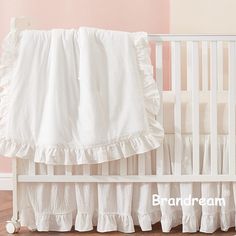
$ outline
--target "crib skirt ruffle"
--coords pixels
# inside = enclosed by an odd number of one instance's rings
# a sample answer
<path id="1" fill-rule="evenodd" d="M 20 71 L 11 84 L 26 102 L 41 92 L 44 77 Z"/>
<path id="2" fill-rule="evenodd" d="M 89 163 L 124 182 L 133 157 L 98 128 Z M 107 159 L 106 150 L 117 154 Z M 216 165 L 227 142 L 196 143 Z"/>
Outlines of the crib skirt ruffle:
<path id="1" fill-rule="evenodd" d="M 22 225 L 37 229 L 39 231 L 70 231 L 73 225 L 77 231 L 91 231 L 95 225 L 98 232 L 119 231 L 127 233 L 135 232 L 134 225 L 139 225 L 143 231 L 148 231 L 152 229 L 152 225 L 160 221 L 163 232 L 168 232 L 174 227 L 181 224 L 183 232 L 194 232 L 199 231 L 207 233 L 211 233 L 220 228 L 225 232 L 236 224 L 235 219 L 236 183 L 35 183 L 33 184 L 19 183 L 19 193 L 20 219 Z M 196 203 L 194 206 L 171 206 L 166 203 L 159 206 L 152 206 L 152 194 L 158 194 L 161 198 L 192 197 L 212 198 L 221 197 L 225 199 L 225 206 L 201 206 Z M 165 174 L 174 174 L 174 135 L 166 135 L 164 142 L 164 165 L 158 170 Z M 218 164 L 222 174 L 228 173 L 228 136 L 218 136 Z M 206 135 L 201 137 L 200 143 L 201 173 L 210 174 L 210 137 Z M 183 136 L 183 140 L 182 174 L 192 174 L 192 153 L 191 146 L 192 140 L 191 136 Z M 155 157 L 154 152 L 146 156 L 145 163 L 145 175 L 155 174 Z M 137 174 L 138 170 L 138 159 L 136 155 L 128 159 L 128 174 Z M 113 161 L 109 163 L 109 175 L 119 175 L 119 161 Z M 29 166 L 27 160 L 19 160 L 20 174 L 26 174 L 30 172 Z M 47 169 L 45 164 L 37 164 L 36 169 L 36 174 L 47 174 Z M 101 174 L 101 164 L 92 165 L 91 174 Z M 82 174 L 82 166 L 73 166 L 73 174 Z M 55 174 L 64 174 L 64 168 L 62 165 L 55 168 Z"/>

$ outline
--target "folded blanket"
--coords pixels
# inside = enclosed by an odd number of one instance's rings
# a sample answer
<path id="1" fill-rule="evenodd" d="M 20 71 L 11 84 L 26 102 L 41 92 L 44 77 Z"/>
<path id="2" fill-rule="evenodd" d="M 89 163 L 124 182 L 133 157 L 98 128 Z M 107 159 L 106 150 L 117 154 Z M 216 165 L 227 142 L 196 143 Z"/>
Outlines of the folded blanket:
<path id="1" fill-rule="evenodd" d="M 163 136 L 162 126 L 154 119 L 159 109 L 159 94 L 153 77 L 152 66 L 150 62 L 147 34 L 142 32 L 134 33 L 111 31 L 83 27 L 78 30 L 69 30 L 59 29 L 47 31 L 31 30 L 10 32 L 5 41 L 4 50 L 1 62 L 0 72 L 1 100 L 0 111 L 1 115 L 0 128 L 0 155 L 11 157 L 32 158 L 36 162 L 41 162 L 49 164 L 61 164 L 68 165 L 73 164 L 98 163 L 127 157 L 152 150 L 158 147 Z"/>

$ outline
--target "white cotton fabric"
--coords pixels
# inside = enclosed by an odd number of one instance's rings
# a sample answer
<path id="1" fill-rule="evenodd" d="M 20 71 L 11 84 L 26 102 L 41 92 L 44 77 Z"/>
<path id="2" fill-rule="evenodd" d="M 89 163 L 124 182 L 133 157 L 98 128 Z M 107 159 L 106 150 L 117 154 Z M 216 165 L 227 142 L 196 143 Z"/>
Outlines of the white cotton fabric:
<path id="1" fill-rule="evenodd" d="M 142 32 L 136 33 L 130 33 L 81 27 L 78 31 L 74 29 L 68 30 L 58 29 L 46 31 L 35 30 L 13 31 L 9 33 L 5 43 L 3 56 L 1 61 L 0 84 L 3 89 L 0 95 L 2 101 L 0 109 L 1 116 L 0 131 L 0 155 L 14 157 L 29 158 L 41 163 L 66 165 L 99 163 L 118 159 L 149 151 L 158 147 L 163 135 L 163 130 L 161 126 L 154 118 L 159 109 L 159 94 L 153 77 L 152 66 L 150 62 L 147 34 Z"/>
<path id="2" fill-rule="evenodd" d="M 134 225 L 139 225 L 143 231 L 148 231 L 152 229 L 152 225 L 160 221 L 163 232 L 169 232 L 173 227 L 182 224 L 182 232 L 195 232 L 199 231 L 207 233 L 212 233 L 220 228 L 222 231 L 226 231 L 231 227 L 235 227 L 236 223 L 235 219 L 236 183 L 97 183 L 36 183 L 32 184 L 26 183 L 19 183 L 19 196 L 20 216 L 21 224 L 32 228 L 36 228 L 40 231 L 47 231 L 51 230 L 60 231 L 70 231 L 73 225 L 77 231 L 91 231 L 95 225 L 98 232 L 119 231 L 127 233 L 135 232 Z M 187 197 L 191 194 L 193 198 L 221 197 L 225 198 L 225 206 L 201 206 L 197 204 L 193 206 L 169 206 L 167 203 L 160 206 L 152 206 L 152 194 L 159 194 L 161 198 L 180 197 Z M 164 160 L 163 165 L 158 165 L 158 174 L 173 174 L 175 165 L 174 152 L 174 135 L 166 135 L 164 141 Z M 218 137 L 218 147 L 217 151 L 220 174 L 228 174 L 228 157 L 229 139 L 227 135 L 222 135 Z M 210 135 L 202 135 L 200 139 L 200 155 L 201 173 L 206 174 L 210 174 Z M 183 155 L 181 168 L 184 174 L 192 174 L 192 138 L 189 134 L 182 137 Z M 145 175 L 156 174 L 155 169 L 156 163 L 155 159 L 159 160 L 159 157 L 155 157 L 156 152 L 146 153 L 145 164 Z M 128 174 L 138 174 L 138 156 L 134 156 L 127 159 L 128 163 Z M 119 160 L 109 162 L 109 175 L 119 175 Z M 19 166 L 20 170 L 20 174 L 28 174 L 30 171 L 27 160 L 20 160 Z M 36 174 L 47 174 L 47 168 L 45 164 L 37 164 L 36 170 Z M 91 165 L 91 175 L 101 174 L 101 164 Z M 73 166 L 73 174 L 83 174 L 83 165 L 79 166 Z M 64 166 L 56 166 L 56 174 L 64 174 Z"/>

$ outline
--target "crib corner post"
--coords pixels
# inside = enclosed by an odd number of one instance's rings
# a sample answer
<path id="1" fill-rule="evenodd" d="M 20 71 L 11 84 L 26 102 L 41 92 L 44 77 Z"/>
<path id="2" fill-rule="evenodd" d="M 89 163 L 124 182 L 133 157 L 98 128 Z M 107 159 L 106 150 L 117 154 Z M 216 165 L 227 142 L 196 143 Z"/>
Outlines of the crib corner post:
<path id="1" fill-rule="evenodd" d="M 12 169 L 13 177 L 12 182 L 13 190 L 13 214 L 12 219 L 6 222 L 6 229 L 7 233 L 12 234 L 19 232 L 21 226 L 20 223 L 19 218 L 18 199 L 18 172 L 17 163 L 17 159 L 16 157 L 12 159 Z M 12 17 L 10 23 L 10 29 L 13 30 L 21 30 L 19 31 L 29 28 L 31 25 L 31 23 L 29 19 L 25 17 Z"/>
<path id="2" fill-rule="evenodd" d="M 10 26 L 11 30 L 23 30 L 28 28 L 32 25 L 31 24 L 30 20 L 26 17 L 12 17 L 10 22 Z"/>
<path id="3" fill-rule="evenodd" d="M 13 184 L 13 214 L 12 221 L 18 221 L 19 217 L 18 212 L 18 180 L 17 163 L 17 158 L 14 158 L 12 161 L 12 166 L 13 178 L 13 182 L 12 180 Z"/>

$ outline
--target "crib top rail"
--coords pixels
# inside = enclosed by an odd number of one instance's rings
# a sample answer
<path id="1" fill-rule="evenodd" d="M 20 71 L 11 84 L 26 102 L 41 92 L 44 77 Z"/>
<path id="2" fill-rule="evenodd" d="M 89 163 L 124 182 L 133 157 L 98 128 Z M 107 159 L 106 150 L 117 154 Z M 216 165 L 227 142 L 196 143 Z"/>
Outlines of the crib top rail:
<path id="1" fill-rule="evenodd" d="M 150 41 L 155 41 L 159 42 L 166 41 L 236 41 L 236 35 L 226 35 L 206 34 L 159 34 L 148 34 L 148 37 Z M 13 17 L 11 20 L 11 29 L 15 29 L 22 30 L 29 28 L 31 25 L 31 20 L 26 17 Z"/>
<path id="2" fill-rule="evenodd" d="M 223 35 L 205 34 L 165 34 L 148 34 L 148 37 L 150 41 L 155 41 L 159 42 L 166 41 L 236 41 L 236 35 Z"/>

